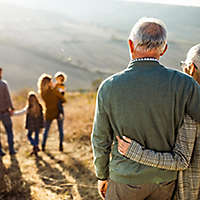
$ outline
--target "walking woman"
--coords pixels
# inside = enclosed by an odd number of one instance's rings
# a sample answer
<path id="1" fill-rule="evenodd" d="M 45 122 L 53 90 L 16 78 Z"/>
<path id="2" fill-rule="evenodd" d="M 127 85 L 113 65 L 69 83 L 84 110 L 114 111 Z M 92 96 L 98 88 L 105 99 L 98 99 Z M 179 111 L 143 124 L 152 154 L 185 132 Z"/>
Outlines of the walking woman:
<path id="1" fill-rule="evenodd" d="M 38 82 L 38 86 L 39 92 L 41 96 L 45 103 L 46 108 L 45 115 L 46 120 L 42 143 L 42 151 L 45 151 L 45 148 L 49 130 L 52 122 L 55 118 L 57 121 L 59 133 L 59 151 L 63 151 L 63 140 L 64 136 L 63 129 L 63 123 L 64 119 L 59 118 L 58 101 L 66 102 L 65 98 L 63 96 L 57 89 L 53 87 L 52 77 L 50 75 L 46 74 L 43 74 L 39 77 Z"/>

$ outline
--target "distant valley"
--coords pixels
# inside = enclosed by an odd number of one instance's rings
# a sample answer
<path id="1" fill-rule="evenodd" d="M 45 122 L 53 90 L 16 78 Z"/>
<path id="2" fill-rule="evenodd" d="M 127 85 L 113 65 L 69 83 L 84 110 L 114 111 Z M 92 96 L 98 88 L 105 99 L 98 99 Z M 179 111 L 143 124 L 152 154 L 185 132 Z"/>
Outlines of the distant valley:
<path id="1" fill-rule="evenodd" d="M 111 74 L 123 69 L 127 66 L 129 59 L 127 44 L 127 37 L 132 26 L 138 18 L 145 15 L 145 9 L 148 11 L 146 16 L 150 16 L 150 11 L 154 11 L 155 15 L 159 15 L 161 19 L 167 17 L 166 13 L 169 13 L 168 18 L 164 19 L 169 29 L 169 49 L 166 55 L 161 60 L 162 63 L 173 68 L 178 68 L 179 61 L 185 58 L 185 54 L 190 47 L 200 41 L 199 31 L 200 27 L 198 19 L 200 12 L 196 12 L 198 8 L 185 8 L 179 7 L 176 9 L 172 6 L 166 6 L 135 3 L 126 3 L 119 1 L 109 0 L 107 4 L 107 10 L 103 9 L 107 1 L 100 2 L 98 7 L 91 5 L 93 9 L 86 13 L 87 7 L 83 7 L 83 12 L 78 14 L 72 11 L 74 5 L 66 6 L 66 13 L 59 11 L 59 8 L 51 9 L 34 8 L 34 9 L 0 3 L 0 10 L 1 14 L 0 23 L 0 64 L 4 69 L 4 76 L 12 90 L 19 90 L 25 88 L 31 88 L 36 89 L 37 79 L 42 72 L 53 74 L 57 71 L 63 71 L 69 75 L 67 86 L 69 90 L 86 90 L 92 88 L 92 83 L 98 79 L 103 79 Z M 190 14 L 186 19 L 182 18 L 186 12 Z M 158 13 L 155 6 L 160 9 Z"/>

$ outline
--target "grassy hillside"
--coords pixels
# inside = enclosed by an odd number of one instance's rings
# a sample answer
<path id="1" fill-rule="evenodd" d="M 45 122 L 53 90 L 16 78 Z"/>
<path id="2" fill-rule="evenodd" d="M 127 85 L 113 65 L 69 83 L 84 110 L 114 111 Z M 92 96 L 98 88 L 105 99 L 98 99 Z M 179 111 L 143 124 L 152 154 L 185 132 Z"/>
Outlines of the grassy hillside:
<path id="1" fill-rule="evenodd" d="M 65 111 L 66 115 L 64 127 L 65 132 L 64 143 L 64 152 L 62 153 L 58 151 L 58 133 L 56 123 L 54 122 L 50 130 L 46 148 L 47 152 L 39 152 L 38 158 L 29 155 L 32 149 L 26 138 L 26 131 L 24 128 L 24 116 L 19 116 L 13 117 L 13 121 L 15 133 L 15 145 L 18 152 L 15 156 L 11 157 L 7 154 L 0 162 L 0 199 L 3 200 L 81 200 L 100 200 L 100 199 L 97 193 L 96 180 L 94 172 L 91 147 L 90 142 L 90 137 L 94 112 L 95 100 L 95 93 L 89 93 L 85 94 L 77 93 L 72 93 L 68 95 L 68 101 L 65 107 Z M 17 109 L 19 109 L 23 107 L 25 103 L 25 97 L 27 92 L 24 91 L 14 96 L 14 103 Z M 1 130 L 1 137 L 3 148 L 7 153 L 8 150 L 5 132 Z M 40 141 L 42 137 L 42 134 L 40 134 Z"/>
<path id="2" fill-rule="evenodd" d="M 69 90 L 91 89 L 92 83 L 97 79 L 107 77 L 109 74 L 117 72 L 123 69 L 127 66 L 129 58 L 127 43 L 127 39 L 131 28 L 138 18 L 145 16 L 151 16 L 158 17 L 165 21 L 167 25 L 169 34 L 169 48 L 166 55 L 161 60 L 162 63 L 173 68 L 178 68 L 178 63 L 183 60 L 188 49 L 193 45 L 200 41 L 198 33 L 200 25 L 198 19 L 199 15 L 198 8 L 181 7 L 173 6 L 115 1 L 105 1 L 93 2 L 92 0 L 82 1 L 78 0 L 72 1 L 62 1 L 58 4 L 53 1 L 50 2 L 45 0 L 40 1 L 36 1 L 29 0 L 26 6 L 31 8 L 24 8 L 3 3 L 0 3 L 0 10 L 1 14 L 0 23 L 0 64 L 4 69 L 4 76 L 13 90 L 19 90 L 25 87 L 36 88 L 37 77 L 44 72 L 53 74 L 57 71 L 63 71 L 67 73 L 69 78 L 67 84 Z M 81 10 L 77 9 L 76 5 L 80 5 Z M 187 12 L 187 17 L 184 16 Z"/>
<path id="3" fill-rule="evenodd" d="M 11 89 L 20 89 L 25 87 L 36 87 L 37 77 L 44 72 L 53 74 L 57 71 L 65 71 L 68 75 L 68 89 L 72 90 L 85 89 L 90 89 L 93 81 L 101 77 L 105 77 L 110 73 L 121 68 L 126 63 L 127 65 L 128 56 L 124 50 L 117 44 L 108 43 L 112 34 L 112 30 L 108 31 L 108 32 L 103 29 L 96 26 L 77 22 L 68 18 L 67 16 L 47 12 L 31 10 L 32 9 L 17 8 L 3 5 L 0 8 L 4 16 L 1 20 L 2 29 L 0 37 L 0 56 L 1 64 L 5 70 L 5 78 L 9 81 Z M 7 14 L 12 11 L 13 11 L 11 17 Z M 5 12 L 6 10 L 10 12 Z"/>

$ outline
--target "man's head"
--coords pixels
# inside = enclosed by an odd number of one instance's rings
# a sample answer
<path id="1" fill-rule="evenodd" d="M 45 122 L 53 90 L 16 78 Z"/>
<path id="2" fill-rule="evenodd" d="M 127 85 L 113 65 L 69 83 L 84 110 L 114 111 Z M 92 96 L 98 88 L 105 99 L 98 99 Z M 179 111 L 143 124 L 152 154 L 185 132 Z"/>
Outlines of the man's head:
<path id="1" fill-rule="evenodd" d="M 155 18 L 141 18 L 133 27 L 129 37 L 129 46 L 131 55 L 131 59 L 133 59 L 141 57 L 153 57 L 151 56 L 158 58 L 164 54 L 167 48 L 167 33 L 165 24 L 160 20 Z"/>
<path id="2" fill-rule="evenodd" d="M 0 66 L 0 81 L 2 78 L 2 68 Z"/>
<path id="3" fill-rule="evenodd" d="M 193 76 L 193 77 L 200 85 L 200 44 L 198 44 L 194 46 L 188 51 L 186 59 L 184 62 L 182 62 L 183 71 L 192 76 Z"/>

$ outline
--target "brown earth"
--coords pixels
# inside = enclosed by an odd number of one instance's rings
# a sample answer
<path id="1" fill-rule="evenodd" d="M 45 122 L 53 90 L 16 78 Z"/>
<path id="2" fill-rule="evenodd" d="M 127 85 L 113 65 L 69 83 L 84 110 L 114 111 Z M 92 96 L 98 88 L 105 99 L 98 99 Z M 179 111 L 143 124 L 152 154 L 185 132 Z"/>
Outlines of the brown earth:
<path id="1" fill-rule="evenodd" d="M 65 106 L 65 114 L 66 112 L 64 128 L 65 132 L 64 145 L 64 152 L 58 152 L 58 132 L 56 122 L 53 123 L 49 133 L 49 137 L 47 141 L 46 152 L 39 152 L 39 157 L 31 156 L 30 155 L 32 148 L 27 139 L 26 134 L 27 131 L 24 128 L 24 122 L 25 116 L 14 116 L 13 121 L 15 140 L 15 145 L 17 152 L 16 156 L 11 157 L 8 153 L 8 149 L 6 136 L 1 124 L 1 139 L 3 148 L 6 154 L 0 161 L 0 199 L 3 200 L 100 200 L 97 190 L 96 181 L 93 164 L 93 159 L 90 141 L 95 103 L 95 93 L 89 93 L 85 94 L 77 93 L 70 93 L 67 98 L 68 100 Z M 27 91 L 24 91 L 13 97 L 15 108 L 20 110 L 26 103 L 25 98 Z M 40 135 L 40 142 L 42 138 L 42 132 Z"/>

